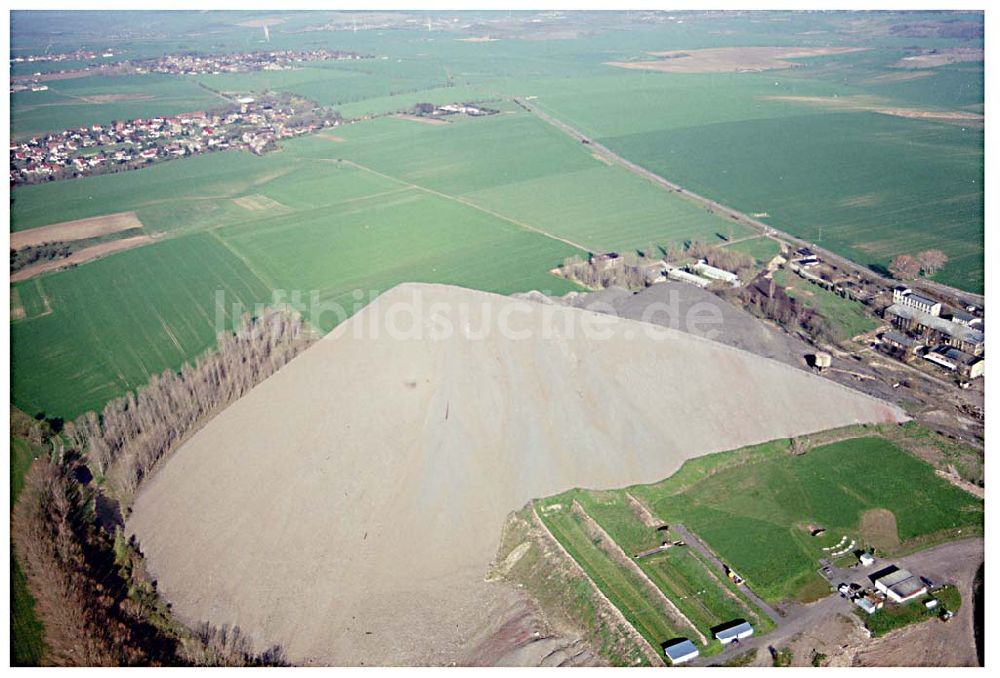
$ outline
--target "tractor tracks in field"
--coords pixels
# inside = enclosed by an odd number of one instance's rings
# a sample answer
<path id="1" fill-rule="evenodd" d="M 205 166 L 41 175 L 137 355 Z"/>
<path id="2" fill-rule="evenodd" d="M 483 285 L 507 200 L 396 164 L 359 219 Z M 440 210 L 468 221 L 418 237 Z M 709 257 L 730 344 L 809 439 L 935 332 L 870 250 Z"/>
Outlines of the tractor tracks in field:
<path id="1" fill-rule="evenodd" d="M 527 223 L 508 216 L 477 204 L 465 198 L 448 194 L 386 174 L 372 168 L 347 159 L 339 159 L 333 162 L 345 164 L 378 177 L 392 181 L 407 187 L 458 203 L 489 215 L 521 228 L 563 243 L 586 252 L 590 252 L 591 248 Z"/>

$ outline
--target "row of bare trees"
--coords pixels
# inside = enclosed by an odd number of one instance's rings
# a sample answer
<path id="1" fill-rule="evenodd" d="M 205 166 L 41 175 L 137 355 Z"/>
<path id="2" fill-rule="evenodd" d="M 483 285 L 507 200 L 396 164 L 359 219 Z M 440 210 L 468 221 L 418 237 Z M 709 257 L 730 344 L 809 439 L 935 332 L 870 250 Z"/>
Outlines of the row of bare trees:
<path id="1" fill-rule="evenodd" d="M 183 366 L 179 372 L 167 371 L 152 377 L 146 386 L 108 403 L 100 414 L 89 411 L 65 427 L 73 447 L 84 452 L 94 472 L 104 477 L 111 492 L 123 505 L 128 505 L 139 485 L 149 474 L 157 461 L 195 428 L 200 422 L 240 397 L 284 365 L 312 340 L 312 336 L 305 332 L 301 318 L 288 312 L 269 310 L 259 317 L 245 317 L 236 332 L 219 334 L 216 349 Z"/>
<path id="2" fill-rule="evenodd" d="M 106 551 L 101 548 L 102 534 L 86 521 L 89 493 L 72 478 L 68 468 L 51 459 L 42 458 L 35 461 L 26 475 L 25 484 L 12 515 L 12 539 L 20 565 L 28 580 L 35 600 L 35 611 L 45 628 L 46 662 L 54 665 L 101 666 L 151 664 L 159 663 L 170 643 L 141 643 L 123 603 L 123 587 L 113 568 L 107 566 Z"/>
<path id="3" fill-rule="evenodd" d="M 35 600 L 34 610 L 43 625 L 45 645 L 44 662 L 48 665 L 73 666 L 147 666 L 170 665 L 227 666 L 283 665 L 287 661 L 278 646 L 256 653 L 252 643 L 237 627 L 202 625 L 194 632 L 170 621 L 169 609 L 156 593 L 155 586 L 145 576 L 142 557 L 133 543 L 125 542 L 120 532 L 113 537 L 96 527 L 89 518 L 95 490 L 80 483 L 72 474 L 73 462 L 43 457 L 34 462 L 26 475 L 24 488 L 12 513 L 12 543 Z"/>
<path id="4" fill-rule="evenodd" d="M 705 260 L 708 265 L 739 274 L 757 267 L 755 259 L 749 255 L 729 248 L 725 248 L 696 241 L 692 241 L 687 247 L 685 252 L 687 256 Z"/>
<path id="5" fill-rule="evenodd" d="M 71 448 L 34 460 L 12 514 L 12 544 L 36 602 L 35 609 L 45 629 L 45 663 L 61 665 L 269 665 L 285 663 L 279 647 L 255 654 L 251 640 L 236 627 L 216 627 L 205 624 L 193 631 L 173 621 L 168 608 L 147 576 L 138 544 L 124 539 L 119 529 L 113 536 L 96 525 L 96 501 L 106 489 L 125 507 L 156 464 L 210 417 L 275 372 L 316 338 L 297 315 L 284 311 L 269 310 L 256 317 L 245 316 L 236 331 L 219 335 L 217 347 L 177 372 L 168 371 L 153 377 L 147 386 L 109 403 L 100 414 L 91 412 L 64 426 Z M 11 435 L 34 438 L 53 431 L 47 422 L 18 413 L 12 417 Z M 80 471 L 83 461 L 107 482 L 93 483 Z"/>
<path id="6" fill-rule="evenodd" d="M 616 286 L 636 291 L 646 286 L 649 273 L 649 265 L 657 260 L 635 254 L 628 253 L 609 259 L 604 254 L 585 259 L 577 255 L 567 258 L 559 271 L 562 276 L 593 289 L 601 289 Z"/>
<path id="7" fill-rule="evenodd" d="M 837 344 L 845 339 L 838 327 L 832 323 L 825 317 L 790 296 L 772 279 L 760 276 L 755 279 L 754 283 L 739 290 L 721 290 L 716 293 L 729 298 L 738 298 L 744 307 L 753 314 L 774 321 L 791 332 L 801 328 L 808 337 L 827 343 Z"/>
<path id="8" fill-rule="evenodd" d="M 664 260 L 676 262 L 686 258 L 704 259 L 709 265 L 749 277 L 757 264 L 752 257 L 744 253 L 697 241 L 692 241 L 680 246 L 671 243 L 665 249 L 655 245 L 649 245 L 635 252 L 629 252 L 614 257 L 604 254 L 585 259 L 577 255 L 567 258 L 559 269 L 559 273 L 564 277 L 594 289 L 600 289 L 616 286 L 635 291 L 647 286 L 655 275 L 661 271 L 650 266 Z"/>

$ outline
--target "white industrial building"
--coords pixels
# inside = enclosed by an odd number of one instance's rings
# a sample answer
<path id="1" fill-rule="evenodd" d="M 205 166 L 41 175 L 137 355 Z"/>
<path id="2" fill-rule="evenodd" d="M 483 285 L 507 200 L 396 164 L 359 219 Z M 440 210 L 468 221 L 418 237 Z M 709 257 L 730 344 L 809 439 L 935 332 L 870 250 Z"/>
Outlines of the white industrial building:
<path id="1" fill-rule="evenodd" d="M 698 287 L 705 288 L 712 282 L 708 279 L 688 272 L 678 268 L 673 268 L 667 272 L 667 278 L 670 279 L 695 285 Z"/>
<path id="2" fill-rule="evenodd" d="M 733 642 L 753 635 L 754 629 L 750 623 L 745 621 L 741 621 L 725 628 L 715 633 L 715 638 L 719 640 L 724 646 Z"/>
<path id="3" fill-rule="evenodd" d="M 927 593 L 927 587 L 922 581 L 907 570 L 899 568 L 895 568 L 874 580 L 875 589 L 883 593 L 891 600 L 897 603 L 907 602 Z"/>
<path id="4" fill-rule="evenodd" d="M 941 303 L 931 299 L 912 292 L 910 288 L 900 286 L 896 286 L 893 291 L 893 303 L 903 305 L 934 316 L 939 316 L 942 308 Z"/>
<path id="5" fill-rule="evenodd" d="M 709 279 L 722 281 L 734 286 L 739 286 L 739 279 L 736 274 L 726 270 L 711 266 L 704 260 L 699 260 L 691 269 L 696 273 Z"/>
<path id="6" fill-rule="evenodd" d="M 685 663 L 699 657 L 699 650 L 690 639 L 682 639 L 665 646 L 664 651 L 665 656 L 670 660 L 671 665 L 677 665 Z"/>

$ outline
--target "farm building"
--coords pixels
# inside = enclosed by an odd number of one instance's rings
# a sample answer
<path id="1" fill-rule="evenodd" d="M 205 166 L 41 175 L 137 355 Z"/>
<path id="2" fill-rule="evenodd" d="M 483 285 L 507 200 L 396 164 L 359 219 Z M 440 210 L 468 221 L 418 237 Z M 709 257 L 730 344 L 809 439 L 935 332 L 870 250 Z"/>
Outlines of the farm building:
<path id="1" fill-rule="evenodd" d="M 951 314 L 951 321 L 958 324 L 973 328 L 981 328 L 983 324 L 983 320 L 982 319 L 964 311 L 956 311 Z"/>
<path id="2" fill-rule="evenodd" d="M 752 636 L 754 632 L 752 625 L 748 622 L 744 621 L 739 621 L 720 630 L 715 633 L 715 637 L 724 645 L 731 643 L 738 640 Z"/>
<path id="3" fill-rule="evenodd" d="M 875 588 L 883 593 L 891 600 L 897 603 L 903 603 L 927 593 L 927 587 L 922 581 L 907 570 L 894 567 L 874 579 Z"/>
<path id="4" fill-rule="evenodd" d="M 859 559 L 860 564 L 864 567 L 868 567 L 874 564 L 875 560 L 871 553 L 865 552 L 860 554 Z"/>
<path id="5" fill-rule="evenodd" d="M 677 268 L 667 271 L 667 279 L 674 280 L 691 284 L 701 288 L 707 287 L 711 281 L 706 278 L 687 272 Z"/>
<path id="6" fill-rule="evenodd" d="M 803 268 L 808 268 L 812 267 L 817 266 L 822 263 L 820 259 L 814 255 L 809 255 L 792 261 L 796 265 Z"/>
<path id="7" fill-rule="evenodd" d="M 969 379 L 975 379 L 983 376 L 985 363 L 984 359 L 974 356 L 954 348 L 946 348 L 942 347 L 926 354 L 924 359 L 929 361 Z"/>
<path id="8" fill-rule="evenodd" d="M 919 342 L 899 332 L 892 331 L 884 333 L 881 337 L 882 347 L 889 353 L 893 354 L 903 360 L 910 360 L 922 346 Z"/>
<path id="9" fill-rule="evenodd" d="M 893 303 L 903 305 L 933 316 L 939 316 L 941 311 L 941 303 L 929 298 L 913 293 L 911 289 L 903 286 L 896 286 L 893 290 Z"/>
<path id="10" fill-rule="evenodd" d="M 898 328 L 923 334 L 931 341 L 937 341 L 977 356 L 982 355 L 984 348 L 984 334 L 980 331 L 915 309 L 901 304 L 894 304 L 885 310 L 885 317 Z"/>
<path id="11" fill-rule="evenodd" d="M 664 654 L 670 661 L 671 665 L 677 665 L 685 663 L 699 656 L 699 650 L 691 640 L 687 639 L 680 639 L 664 646 Z"/>
<path id="12" fill-rule="evenodd" d="M 700 260 L 692 267 L 693 272 L 710 279 L 715 280 L 722 281 L 734 286 L 739 285 L 739 279 L 736 274 L 726 270 L 711 266 L 704 260 Z"/>
<path id="13" fill-rule="evenodd" d="M 596 267 L 600 266 L 605 270 L 609 269 L 617 263 L 621 255 L 616 252 L 609 252 L 593 255 L 590 262 Z"/>

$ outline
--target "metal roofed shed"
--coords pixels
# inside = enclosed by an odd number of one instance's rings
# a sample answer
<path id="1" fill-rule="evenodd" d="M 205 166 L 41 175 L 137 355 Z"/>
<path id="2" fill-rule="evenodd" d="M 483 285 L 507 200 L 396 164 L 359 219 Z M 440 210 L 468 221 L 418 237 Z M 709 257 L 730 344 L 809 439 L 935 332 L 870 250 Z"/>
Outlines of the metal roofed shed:
<path id="1" fill-rule="evenodd" d="M 864 597 L 859 597 L 854 600 L 855 604 L 869 615 L 874 614 L 877 610 L 877 606 L 870 600 Z"/>
<path id="2" fill-rule="evenodd" d="M 894 568 L 888 572 L 874 579 L 875 588 L 883 593 L 890 599 L 897 603 L 906 602 L 926 593 L 928 588 L 922 581 L 907 570 L 898 568 Z"/>
<path id="3" fill-rule="evenodd" d="M 691 640 L 687 639 L 680 639 L 664 645 L 664 654 L 670 661 L 671 665 L 677 665 L 685 663 L 699 656 L 699 650 Z"/>
<path id="4" fill-rule="evenodd" d="M 725 645 L 733 642 L 753 635 L 754 630 L 751 624 L 745 621 L 741 621 L 718 631 L 715 634 L 715 638 Z"/>

